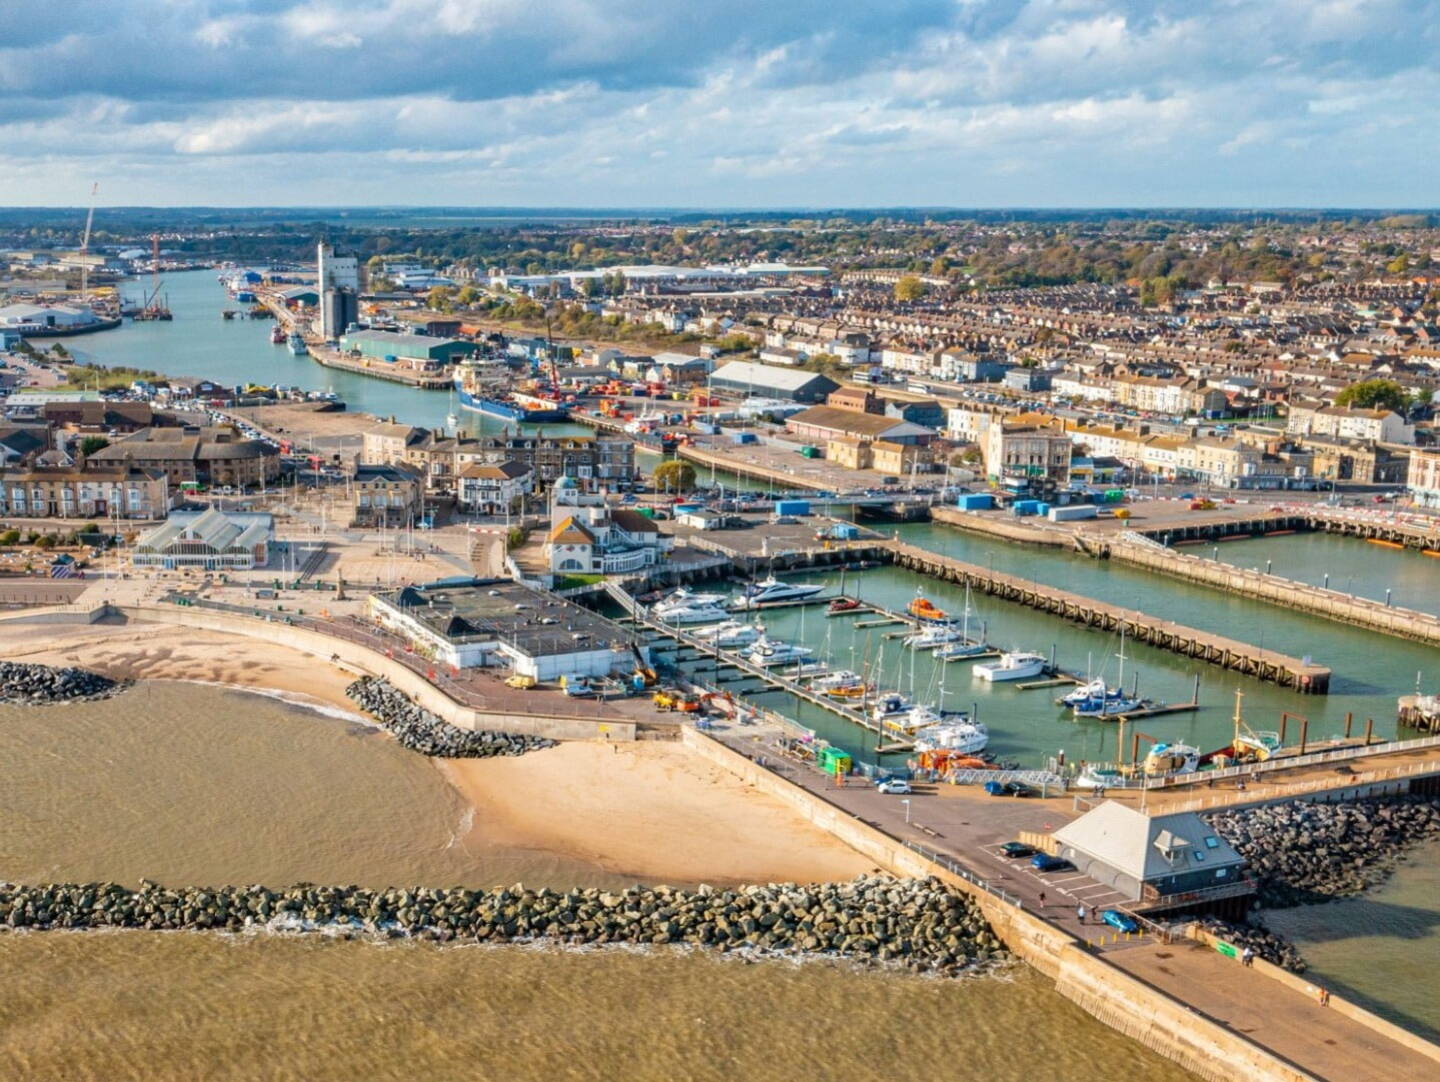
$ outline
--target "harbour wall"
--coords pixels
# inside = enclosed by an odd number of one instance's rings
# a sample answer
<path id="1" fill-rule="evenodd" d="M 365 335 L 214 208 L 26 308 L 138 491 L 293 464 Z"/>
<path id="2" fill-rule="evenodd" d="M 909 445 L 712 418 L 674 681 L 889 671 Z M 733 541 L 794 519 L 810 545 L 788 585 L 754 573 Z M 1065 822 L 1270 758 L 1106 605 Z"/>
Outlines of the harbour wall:
<path id="1" fill-rule="evenodd" d="M 946 581 L 969 586 L 982 593 L 1108 631 L 1124 628 L 1129 637 L 1150 645 L 1309 694 L 1327 694 L 1331 669 L 1145 614 L 1111 605 L 1036 582 L 937 555 L 926 549 L 896 541 L 889 546 L 893 561 L 899 566 Z"/>
<path id="2" fill-rule="evenodd" d="M 902 876 L 932 876 L 975 897 L 987 921 L 1012 952 L 1054 981 L 1057 991 L 1101 1021 L 1212 1082 L 1242 1078 L 1268 1082 L 1317 1082 L 1316 1077 L 1198 1013 L 1188 1006 L 1089 953 L 1082 942 L 966 878 L 810 792 L 769 771 L 720 742 L 688 726 L 681 729 L 682 742 L 701 757 L 727 770 L 759 791 L 777 799 L 891 873 Z"/>
<path id="3" fill-rule="evenodd" d="M 1393 606 L 1298 582 L 1263 572 L 1240 568 L 1215 560 L 1156 546 L 1117 538 L 1108 543 L 1110 559 L 1186 581 L 1211 587 L 1382 633 L 1440 646 L 1440 616 Z"/>

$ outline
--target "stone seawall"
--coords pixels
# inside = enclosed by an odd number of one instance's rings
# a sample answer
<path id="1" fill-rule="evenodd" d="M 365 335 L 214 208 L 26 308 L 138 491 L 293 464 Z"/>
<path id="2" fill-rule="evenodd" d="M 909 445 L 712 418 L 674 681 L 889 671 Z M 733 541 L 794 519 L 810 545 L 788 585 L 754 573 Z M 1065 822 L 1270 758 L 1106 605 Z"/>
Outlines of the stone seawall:
<path id="1" fill-rule="evenodd" d="M 145 882 L 135 891 L 116 884 L 0 885 L 0 928 L 44 930 L 119 929 L 240 931 L 251 928 L 472 942 L 551 941 L 568 944 L 692 945 L 726 951 L 744 949 L 779 955 L 803 954 L 868 963 L 888 963 L 921 972 L 955 975 L 982 963 L 1007 961 L 1009 956 L 970 898 L 935 881 L 864 877 L 848 883 L 815 885 L 775 884 L 727 890 L 635 886 L 619 893 L 590 888 L 559 892 L 547 889 L 387 889 L 301 885 L 280 891 L 262 887 L 168 888 Z"/>

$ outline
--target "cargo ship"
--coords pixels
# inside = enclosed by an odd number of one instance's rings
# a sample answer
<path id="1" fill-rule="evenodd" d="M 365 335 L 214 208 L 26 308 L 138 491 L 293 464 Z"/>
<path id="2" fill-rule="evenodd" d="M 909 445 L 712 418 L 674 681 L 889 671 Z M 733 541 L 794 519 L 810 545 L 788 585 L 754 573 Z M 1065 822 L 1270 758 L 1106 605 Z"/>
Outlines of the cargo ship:
<path id="1" fill-rule="evenodd" d="M 562 403 L 518 392 L 503 392 L 490 388 L 481 389 L 473 380 L 469 371 L 462 367 L 455 371 L 455 384 L 459 403 L 464 408 L 521 423 L 545 423 L 566 421 L 569 417 L 569 408 Z"/>

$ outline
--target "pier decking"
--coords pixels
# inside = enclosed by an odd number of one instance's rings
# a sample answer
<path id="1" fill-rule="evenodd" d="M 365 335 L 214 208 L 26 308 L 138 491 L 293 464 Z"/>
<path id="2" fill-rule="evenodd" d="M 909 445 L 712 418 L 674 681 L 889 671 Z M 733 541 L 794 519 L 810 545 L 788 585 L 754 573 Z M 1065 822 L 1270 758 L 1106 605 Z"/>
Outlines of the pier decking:
<path id="1" fill-rule="evenodd" d="M 896 541 L 888 545 L 894 561 L 899 566 L 949 582 L 968 586 L 980 592 L 1102 630 L 1117 631 L 1122 628 L 1131 639 L 1309 694 L 1327 694 L 1331 670 L 1326 667 L 1120 607 L 1031 581 L 941 556 L 922 548 Z"/>

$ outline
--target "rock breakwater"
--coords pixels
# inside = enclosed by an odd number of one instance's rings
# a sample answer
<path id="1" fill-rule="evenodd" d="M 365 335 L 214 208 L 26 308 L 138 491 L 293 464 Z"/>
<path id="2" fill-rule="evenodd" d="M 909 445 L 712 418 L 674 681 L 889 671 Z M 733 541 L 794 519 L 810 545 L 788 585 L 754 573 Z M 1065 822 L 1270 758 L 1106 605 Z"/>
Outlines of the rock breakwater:
<path id="1" fill-rule="evenodd" d="M 551 941 L 571 945 L 690 945 L 726 951 L 749 949 L 761 953 L 827 956 L 855 961 L 891 963 L 918 971 L 952 975 L 980 963 L 1010 959 L 972 899 L 935 881 L 863 876 L 849 883 L 814 885 L 775 884 L 724 890 L 702 887 L 695 891 L 639 886 L 617 892 L 588 888 L 563 892 L 516 887 L 486 891 L 424 888 L 375 890 L 302 884 L 282 891 L 262 887 L 168 888 L 145 882 L 135 891 L 116 884 L 0 885 L 0 928 L 45 930 L 111 928 L 238 931 L 251 928 L 479 942 Z"/>
<path id="2" fill-rule="evenodd" d="M 1360 893 L 1384 880 L 1410 847 L 1440 832 L 1440 801 L 1422 798 L 1400 797 L 1337 803 L 1296 801 L 1210 815 L 1212 827 L 1245 857 L 1258 883 L 1257 900 L 1262 907 L 1276 908 L 1323 902 Z"/>
<path id="3" fill-rule="evenodd" d="M 387 681 L 373 677 L 364 677 L 347 686 L 346 694 L 395 736 L 398 742 L 408 749 L 427 756 L 447 758 L 482 758 L 517 755 L 554 746 L 556 742 L 545 738 L 487 730 L 469 730 L 452 725 L 417 705 Z"/>
<path id="4" fill-rule="evenodd" d="M 1307 965 L 1296 948 L 1288 940 L 1261 927 L 1246 923 L 1234 923 L 1211 917 L 1199 920 L 1201 928 L 1242 950 L 1248 946 L 1256 956 L 1295 973 L 1305 972 Z"/>
<path id="5" fill-rule="evenodd" d="M 0 703 L 36 705 L 66 702 L 91 701 L 109 697 L 129 686 L 130 681 L 117 681 L 96 673 L 76 667 L 56 667 L 40 664 L 0 661 Z"/>

